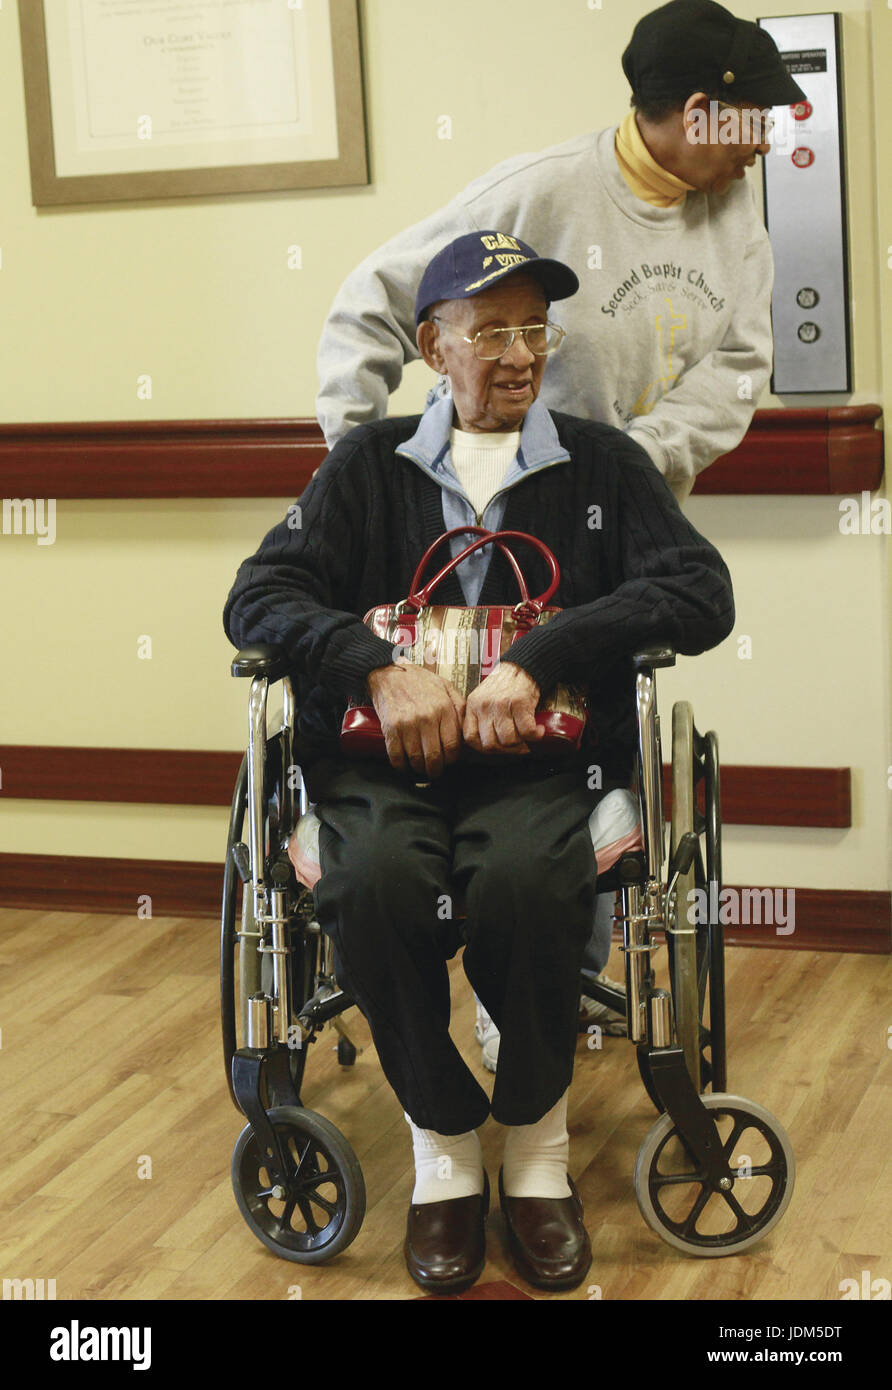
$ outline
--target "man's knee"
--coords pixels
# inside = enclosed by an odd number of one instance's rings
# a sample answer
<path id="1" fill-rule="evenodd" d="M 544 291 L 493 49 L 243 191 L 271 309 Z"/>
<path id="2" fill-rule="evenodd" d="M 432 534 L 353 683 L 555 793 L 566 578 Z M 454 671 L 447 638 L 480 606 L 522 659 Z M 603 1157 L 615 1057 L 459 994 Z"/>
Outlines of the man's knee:
<path id="1" fill-rule="evenodd" d="M 468 915 L 473 918 L 500 921 L 514 928 L 523 922 L 533 929 L 559 921 L 563 930 L 589 934 L 593 922 L 597 871 L 589 844 L 587 864 L 584 843 L 581 851 L 568 855 L 540 855 L 506 848 L 487 854 L 472 877 L 467 890 Z"/>
<path id="2" fill-rule="evenodd" d="M 347 943 L 361 937 L 367 945 L 372 936 L 378 941 L 393 935 L 430 936 L 438 940 L 450 934 L 452 914 L 446 862 L 439 854 L 414 847 L 404 838 L 384 833 L 371 833 L 352 842 L 329 842 L 323 829 L 320 839 L 322 876 L 316 889 L 316 903 L 322 925 Z"/>

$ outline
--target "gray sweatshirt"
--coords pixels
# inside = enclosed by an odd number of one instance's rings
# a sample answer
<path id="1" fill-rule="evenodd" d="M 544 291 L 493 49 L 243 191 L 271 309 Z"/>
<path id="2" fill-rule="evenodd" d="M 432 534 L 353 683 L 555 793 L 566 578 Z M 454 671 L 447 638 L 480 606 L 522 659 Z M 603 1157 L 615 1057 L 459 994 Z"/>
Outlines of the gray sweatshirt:
<path id="1" fill-rule="evenodd" d="M 688 494 L 698 473 L 740 443 L 770 373 L 772 349 L 770 312 L 773 266 L 769 240 L 748 181 L 735 182 L 723 196 L 690 192 L 678 207 L 659 209 L 633 195 L 615 162 L 615 126 L 539 152 L 511 158 L 476 180 L 443 209 L 389 241 L 361 263 L 340 288 L 324 327 L 318 354 L 320 388 L 315 407 L 329 447 L 360 423 L 386 416 L 388 395 L 399 386 L 404 363 L 418 359 L 414 320 L 415 293 L 426 265 L 445 244 L 467 231 L 493 229 L 521 237 L 540 254 L 564 261 L 577 272 L 582 285 L 575 297 L 553 304 L 548 316 L 567 330 L 567 337 L 547 365 L 539 398 L 550 408 L 608 423 L 626 431 L 645 449 L 680 500 Z"/>

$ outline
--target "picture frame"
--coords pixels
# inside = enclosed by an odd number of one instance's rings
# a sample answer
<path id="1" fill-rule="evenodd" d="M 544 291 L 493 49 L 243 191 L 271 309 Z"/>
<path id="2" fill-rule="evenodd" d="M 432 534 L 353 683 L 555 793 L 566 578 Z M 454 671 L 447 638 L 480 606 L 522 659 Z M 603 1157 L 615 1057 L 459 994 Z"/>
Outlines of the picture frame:
<path id="1" fill-rule="evenodd" d="M 360 185 L 369 183 L 358 0 L 208 0 L 200 4 L 130 0 L 123 6 L 106 0 L 18 0 L 32 193 L 34 207 Z"/>

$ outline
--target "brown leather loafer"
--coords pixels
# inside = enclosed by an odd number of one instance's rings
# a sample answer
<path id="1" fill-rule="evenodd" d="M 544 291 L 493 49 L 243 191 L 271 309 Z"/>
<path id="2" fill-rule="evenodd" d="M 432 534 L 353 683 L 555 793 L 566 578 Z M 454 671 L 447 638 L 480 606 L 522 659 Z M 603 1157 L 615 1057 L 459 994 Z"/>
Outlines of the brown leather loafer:
<path id="1" fill-rule="evenodd" d="M 414 1280 L 426 1291 L 438 1293 L 458 1293 L 470 1287 L 483 1271 L 485 1260 L 485 1226 L 489 1203 L 489 1179 L 484 1173 L 484 1193 L 480 1195 L 409 1206 L 404 1252 L 408 1270 Z"/>
<path id="2" fill-rule="evenodd" d="M 517 1271 L 534 1287 L 556 1290 L 571 1289 L 581 1283 L 590 1267 L 592 1256 L 590 1240 L 583 1221 L 583 1207 L 573 1180 L 567 1175 L 572 1196 L 565 1198 L 514 1198 L 505 1196 L 501 1169 L 499 1179 L 500 1203 L 507 1227 L 510 1252 Z"/>

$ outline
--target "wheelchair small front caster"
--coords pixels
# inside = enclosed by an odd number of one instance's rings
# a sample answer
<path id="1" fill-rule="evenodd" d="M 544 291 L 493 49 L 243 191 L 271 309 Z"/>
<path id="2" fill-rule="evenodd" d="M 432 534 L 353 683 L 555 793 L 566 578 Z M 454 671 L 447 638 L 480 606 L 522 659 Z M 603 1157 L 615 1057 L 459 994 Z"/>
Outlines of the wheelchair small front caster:
<path id="1" fill-rule="evenodd" d="M 704 1108 L 713 1111 L 728 1172 L 717 1189 L 692 1159 L 672 1118 L 664 1112 L 647 1134 L 636 1161 L 634 1183 L 640 1210 L 648 1225 L 669 1244 L 685 1253 L 703 1257 L 739 1254 L 757 1242 L 777 1224 L 791 1199 L 795 1175 L 795 1164 L 789 1138 L 777 1119 L 761 1106 L 740 1096 L 719 1093 L 700 1096 Z"/>
<path id="2" fill-rule="evenodd" d="M 235 1144 L 231 1170 L 234 1192 L 239 1209 L 255 1236 L 279 1257 L 301 1264 L 321 1264 L 345 1249 L 356 1238 L 365 1215 L 366 1196 L 362 1170 L 351 1147 L 339 1130 L 319 1113 L 285 1105 L 268 1111 L 269 1122 L 280 1136 L 288 1167 L 285 1186 L 272 1186 L 264 1152 L 251 1125 L 246 1125 Z"/>
<path id="3" fill-rule="evenodd" d="M 353 1066 L 356 1060 L 357 1052 L 356 1047 L 349 1038 L 342 1036 L 338 1038 L 337 1049 L 337 1058 L 340 1065 L 345 1066 Z"/>

